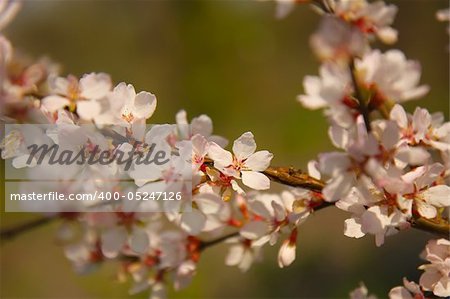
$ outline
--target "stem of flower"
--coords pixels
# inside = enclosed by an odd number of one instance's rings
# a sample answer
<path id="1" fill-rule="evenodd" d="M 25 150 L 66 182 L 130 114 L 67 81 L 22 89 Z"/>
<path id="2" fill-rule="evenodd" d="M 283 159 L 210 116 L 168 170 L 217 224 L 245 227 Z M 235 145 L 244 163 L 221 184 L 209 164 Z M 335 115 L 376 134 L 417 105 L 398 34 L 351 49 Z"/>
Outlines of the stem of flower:
<path id="1" fill-rule="evenodd" d="M 221 243 L 226 240 L 239 236 L 239 232 L 234 232 L 220 237 L 216 239 L 208 241 L 202 241 L 200 248 L 201 251 L 213 246 Z"/>
<path id="2" fill-rule="evenodd" d="M 359 105 L 358 109 L 361 114 L 363 117 L 366 128 L 369 133 L 371 130 L 370 122 L 368 105 L 367 104 L 363 99 L 363 97 L 358 84 L 355 73 L 355 69 L 354 58 L 351 58 L 349 64 L 349 68 L 352 82 L 354 89 L 354 94 L 359 104 Z"/>

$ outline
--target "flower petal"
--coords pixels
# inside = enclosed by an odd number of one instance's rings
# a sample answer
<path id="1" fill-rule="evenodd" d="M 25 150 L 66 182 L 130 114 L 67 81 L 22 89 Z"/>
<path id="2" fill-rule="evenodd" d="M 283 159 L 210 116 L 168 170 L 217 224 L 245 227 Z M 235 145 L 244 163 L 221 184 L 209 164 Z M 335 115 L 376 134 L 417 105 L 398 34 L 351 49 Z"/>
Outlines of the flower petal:
<path id="1" fill-rule="evenodd" d="M 263 171 L 267 169 L 273 157 L 273 154 L 265 150 L 263 151 L 259 151 L 250 155 L 245 162 L 245 166 L 251 170 L 256 171 Z"/>
<path id="2" fill-rule="evenodd" d="M 233 148 L 233 152 L 236 157 L 241 161 L 248 158 L 250 155 L 254 153 L 256 149 L 256 145 L 253 134 L 251 132 L 247 132 L 243 134 L 238 138 L 238 139 L 234 141 Z"/>
<path id="3" fill-rule="evenodd" d="M 268 177 L 261 173 L 252 171 L 243 171 L 241 172 L 242 178 L 242 182 L 247 186 L 253 189 L 258 190 L 266 190 L 270 188 L 270 181 Z"/>

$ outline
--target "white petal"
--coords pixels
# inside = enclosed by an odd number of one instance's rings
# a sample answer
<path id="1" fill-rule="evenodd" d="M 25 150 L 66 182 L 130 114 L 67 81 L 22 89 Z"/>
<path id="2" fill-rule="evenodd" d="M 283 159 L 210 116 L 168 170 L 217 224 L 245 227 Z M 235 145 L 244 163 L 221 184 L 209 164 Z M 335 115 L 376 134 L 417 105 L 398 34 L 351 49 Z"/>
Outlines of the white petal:
<path id="1" fill-rule="evenodd" d="M 122 248 L 126 241 L 127 237 L 127 232 L 124 227 L 114 227 L 104 232 L 101 236 L 101 244 L 102 252 L 106 257 L 111 258 L 116 257 L 118 253 Z"/>
<path id="2" fill-rule="evenodd" d="M 438 282 L 441 277 L 441 276 L 438 272 L 430 271 L 426 271 L 426 272 L 422 274 L 420 278 L 419 283 L 425 291 L 432 291 L 436 283 Z"/>
<path id="3" fill-rule="evenodd" d="M 196 209 L 192 209 L 192 211 L 188 212 L 184 212 L 182 215 L 180 224 L 181 228 L 191 235 L 196 235 L 200 233 L 204 226 L 206 221 L 206 216 L 198 210 Z"/>
<path id="4" fill-rule="evenodd" d="M 398 125 L 402 128 L 406 128 L 408 125 L 408 121 L 406 113 L 404 109 L 401 105 L 397 104 L 392 108 L 392 109 L 390 113 L 390 119 L 396 121 Z"/>
<path id="5" fill-rule="evenodd" d="M 81 101 L 77 102 L 77 112 L 80 117 L 81 118 L 85 120 L 91 120 L 98 116 L 100 114 L 101 108 L 100 104 L 97 101 L 93 101 L 88 100 L 84 101 Z"/>
<path id="6" fill-rule="evenodd" d="M 37 160 L 34 158 L 33 158 L 28 165 L 27 162 L 30 157 L 30 155 L 20 155 L 22 156 L 15 157 L 12 161 L 12 166 L 17 169 L 18 169 L 26 167 L 33 167 L 37 165 Z"/>
<path id="7" fill-rule="evenodd" d="M 200 115 L 200 116 L 193 118 L 191 122 L 191 133 L 192 135 L 199 134 L 205 137 L 209 137 L 212 133 L 213 132 L 213 128 L 212 121 L 210 117 L 206 115 Z"/>
<path id="8" fill-rule="evenodd" d="M 340 199 L 346 195 L 347 195 L 351 188 L 354 182 L 353 178 L 351 175 L 345 174 L 334 178 L 329 182 L 327 184 L 323 190 L 323 194 L 326 201 L 330 202 L 334 202 Z"/>
<path id="9" fill-rule="evenodd" d="M 240 230 L 240 232 L 241 236 L 247 239 L 254 240 L 258 239 L 265 235 L 268 231 L 268 224 L 262 221 L 252 221 L 244 225 Z"/>
<path id="10" fill-rule="evenodd" d="M 424 197 L 427 202 L 437 207 L 446 207 L 450 206 L 450 187 L 446 185 L 438 185 L 430 188 L 422 192 L 422 196 Z"/>
<path id="11" fill-rule="evenodd" d="M 288 266 L 293 263 L 296 257 L 296 244 L 294 243 L 290 243 L 289 240 L 285 240 L 279 250 L 278 257 L 278 264 L 280 268 L 282 268 Z"/>
<path id="12" fill-rule="evenodd" d="M 233 152 L 238 159 L 242 161 L 243 160 L 247 158 L 252 154 L 254 153 L 256 149 L 256 145 L 253 134 L 251 132 L 247 132 L 243 134 L 238 138 L 238 139 L 234 141 L 233 148 Z"/>
<path id="13" fill-rule="evenodd" d="M 50 112 L 54 112 L 59 110 L 70 104 L 69 100 L 63 97 L 54 95 L 53 95 L 45 97 L 42 101 L 42 106 L 47 110 Z"/>
<path id="14" fill-rule="evenodd" d="M 319 163 L 317 161 L 313 160 L 312 160 L 307 163 L 308 174 L 311 176 L 317 179 L 320 179 L 321 177 L 321 175 L 318 168 L 319 167 Z"/>
<path id="15" fill-rule="evenodd" d="M 396 42 L 398 37 L 398 31 L 390 27 L 384 27 L 379 29 L 378 29 L 376 33 L 379 38 L 383 43 L 388 44 L 392 44 Z"/>
<path id="16" fill-rule="evenodd" d="M 450 278 L 448 277 L 442 277 L 439 281 L 435 286 L 433 292 L 436 296 L 448 298 L 450 295 Z"/>
<path id="17" fill-rule="evenodd" d="M 384 147 L 388 150 L 390 150 L 394 148 L 398 142 L 400 138 L 400 134 L 398 125 L 394 122 L 388 122 L 385 129 L 382 134 L 382 143 Z"/>
<path id="18" fill-rule="evenodd" d="M 261 151 L 255 152 L 256 153 L 250 155 L 245 162 L 245 166 L 249 169 L 255 171 L 263 171 L 267 169 L 268 168 L 273 157 L 273 154 L 269 152 L 264 150 L 265 151 Z"/>
<path id="19" fill-rule="evenodd" d="M 156 108 L 157 102 L 156 98 L 154 94 L 147 92 L 143 91 L 139 93 L 138 93 L 135 98 L 135 109 L 137 117 L 146 119 L 150 118 L 153 114 Z"/>
<path id="20" fill-rule="evenodd" d="M 135 228 L 132 233 L 129 240 L 129 244 L 131 249 L 135 252 L 139 254 L 143 254 L 146 253 L 149 247 L 149 241 L 148 234 L 143 229 Z"/>
<path id="21" fill-rule="evenodd" d="M 213 142 L 211 142 L 209 146 L 208 153 L 209 158 L 211 158 L 215 163 L 216 164 L 217 163 L 218 168 L 226 167 L 232 164 L 233 161 L 232 154 Z"/>
<path id="22" fill-rule="evenodd" d="M 388 219 L 386 214 L 387 212 L 385 208 L 381 209 L 379 206 L 375 206 L 368 209 L 361 217 L 362 231 L 366 233 L 377 234 L 384 231 L 385 228 L 388 223 Z"/>
<path id="23" fill-rule="evenodd" d="M 95 99 L 93 100 L 99 99 L 107 95 L 110 90 L 111 90 L 112 86 L 110 76 L 104 73 L 89 73 L 91 74 L 86 74 L 81 78 L 79 83 L 82 97 L 88 99 Z"/>
<path id="24" fill-rule="evenodd" d="M 344 231 L 344 235 L 348 236 L 346 237 L 360 238 L 364 236 L 365 235 L 362 231 L 361 229 L 362 227 L 360 223 L 355 220 L 357 219 L 351 218 L 345 220 Z"/>
<path id="25" fill-rule="evenodd" d="M 226 257 L 225 264 L 228 266 L 233 266 L 238 265 L 241 261 L 243 257 L 245 248 L 242 245 L 238 244 L 239 245 L 234 245 L 231 247 L 230 248 L 228 253 Z"/>
<path id="26" fill-rule="evenodd" d="M 348 131 L 341 127 L 336 125 L 329 127 L 328 134 L 333 144 L 334 145 L 339 148 L 344 149 L 346 148 L 349 141 L 349 136 Z"/>
<path id="27" fill-rule="evenodd" d="M 401 286 L 400 286 L 392 289 L 391 290 L 389 293 L 389 299 L 414 299 L 414 298 L 409 292 L 407 289 Z"/>
<path id="28" fill-rule="evenodd" d="M 270 188 L 270 181 L 268 177 L 261 173 L 252 171 L 243 171 L 241 172 L 242 178 L 242 182 L 247 186 L 255 190 L 266 190 Z"/>

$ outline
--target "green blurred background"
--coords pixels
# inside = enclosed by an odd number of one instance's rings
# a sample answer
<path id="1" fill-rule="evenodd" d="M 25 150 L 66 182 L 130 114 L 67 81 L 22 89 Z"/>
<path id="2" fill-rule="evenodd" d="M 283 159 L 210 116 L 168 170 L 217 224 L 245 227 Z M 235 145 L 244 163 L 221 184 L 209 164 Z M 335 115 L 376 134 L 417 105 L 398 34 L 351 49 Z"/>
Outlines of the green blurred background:
<path id="1" fill-rule="evenodd" d="M 254 1 L 25 1 L 23 9 L 5 32 L 16 48 L 36 58 L 47 55 L 63 65 L 63 73 L 81 74 L 94 71 L 103 71 L 111 74 L 116 83 L 122 81 L 133 83 L 137 90 L 146 90 L 157 94 L 158 108 L 152 122 L 173 122 L 176 111 L 185 108 L 191 117 L 204 113 L 212 117 L 216 133 L 233 140 L 245 131 L 253 131 L 259 148 L 270 149 L 275 155 L 274 164 L 303 166 L 319 152 L 331 149 L 327 136 L 327 125 L 321 113 L 304 110 L 294 97 L 303 91 L 302 80 L 306 74 L 317 74 L 318 63 L 310 51 L 308 40 L 320 20 L 307 6 L 299 6 L 284 20 L 275 20 L 275 3 Z M 382 248 L 376 248 L 372 237 L 357 240 L 348 238 L 342 234 L 345 213 L 328 208 L 312 216 L 300 229 L 296 263 L 284 270 L 278 268 L 276 260 L 278 245 L 265 251 L 265 262 L 254 265 L 246 274 L 224 265 L 225 245 L 206 251 L 199 265 L 198 274 L 189 288 L 179 293 L 171 292 L 171 298 L 342 298 L 362 281 L 382 299 L 391 287 L 401 284 L 402 276 L 417 280 L 420 272 L 415 269 L 422 263 L 418 256 L 430 235 L 411 230 L 388 239 Z M 51 224 L 0 245 L 1 274 L 0 298 L 126 298 L 129 284 L 119 284 L 112 281 L 116 264 L 103 265 L 99 271 L 87 276 L 76 276 L 57 244 L 54 235 L 57 224 Z M 437 10 L 448 6 L 447 0 L 393 1 L 400 9 L 394 26 L 400 31 L 399 42 L 394 46 L 403 50 L 409 58 L 421 61 L 423 68 L 423 81 L 433 88 L 425 100 L 407 105 L 411 111 L 416 104 L 449 115 L 449 68 L 447 24 L 437 22 L 434 17 Z M 37 216 L 29 214 L 1 213 L 1 228 L 8 227 Z M 148 298 L 147 292 L 131 298 Z"/>

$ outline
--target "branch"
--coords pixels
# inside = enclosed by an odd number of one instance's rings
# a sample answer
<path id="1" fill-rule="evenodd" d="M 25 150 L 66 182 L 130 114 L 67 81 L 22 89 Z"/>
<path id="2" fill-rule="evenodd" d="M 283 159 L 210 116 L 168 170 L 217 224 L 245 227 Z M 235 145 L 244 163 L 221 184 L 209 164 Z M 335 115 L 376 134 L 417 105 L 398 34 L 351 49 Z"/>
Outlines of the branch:
<path id="1" fill-rule="evenodd" d="M 361 114 L 363 117 L 366 128 L 369 133 L 371 130 L 368 105 L 367 105 L 363 99 L 363 97 L 358 85 L 358 83 L 355 75 L 355 71 L 354 58 L 351 58 L 349 64 L 349 68 L 352 82 L 354 89 L 355 97 L 359 104 L 358 109 Z"/>
<path id="2" fill-rule="evenodd" d="M 31 230 L 42 226 L 58 218 L 54 216 L 49 216 L 51 217 L 43 217 L 32 220 L 28 222 L 23 223 L 16 226 L 0 230 L 0 239 L 1 241 L 13 239 L 14 238 L 21 234 Z"/>
<path id="3" fill-rule="evenodd" d="M 298 169 L 291 167 L 269 167 L 264 172 L 271 180 L 288 186 L 302 188 L 315 192 L 320 193 L 326 184 L 322 181 L 312 177 Z M 416 216 L 409 221 L 412 227 L 420 230 L 432 233 L 447 238 L 450 236 L 450 225 L 448 221 L 443 219 L 428 219 L 418 216 Z M 40 218 L 20 225 L 15 227 L 5 229 L 0 231 L 0 241 L 11 239 L 25 232 L 41 226 L 58 218 L 58 214 L 56 216 Z M 225 236 L 215 240 L 206 242 L 201 246 L 205 248 L 221 242 L 226 239 L 236 236 L 237 232 L 231 235 Z M 318 201 L 312 208 L 317 211 L 330 206 L 334 206 L 334 204 L 324 201 Z"/>
<path id="4" fill-rule="evenodd" d="M 213 246 L 219 244 L 224 241 L 228 239 L 233 238 L 239 236 L 239 232 L 235 232 L 227 235 L 222 236 L 216 239 L 208 241 L 202 241 L 200 247 L 200 249 L 201 251 Z"/>
<path id="5" fill-rule="evenodd" d="M 267 176 L 272 180 L 276 182 L 294 187 L 298 187 L 310 190 L 312 191 L 321 192 L 325 185 L 325 183 L 319 180 L 312 177 L 298 169 L 291 167 L 268 167 L 263 173 Z"/>
<path id="6" fill-rule="evenodd" d="M 316 192 L 321 192 L 326 183 L 322 181 L 314 178 L 299 170 L 292 167 L 269 167 L 264 173 L 272 180 L 289 186 L 302 188 Z M 446 238 L 450 238 L 450 223 L 444 219 L 428 219 L 418 216 L 416 216 L 409 221 L 412 227 L 417 229 L 435 234 Z M 334 204 L 325 201 L 321 201 L 314 206 L 314 210 L 319 210 L 330 206 L 334 206 Z"/>

